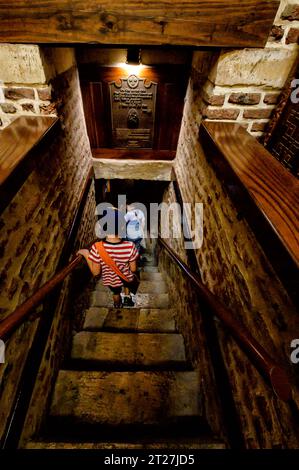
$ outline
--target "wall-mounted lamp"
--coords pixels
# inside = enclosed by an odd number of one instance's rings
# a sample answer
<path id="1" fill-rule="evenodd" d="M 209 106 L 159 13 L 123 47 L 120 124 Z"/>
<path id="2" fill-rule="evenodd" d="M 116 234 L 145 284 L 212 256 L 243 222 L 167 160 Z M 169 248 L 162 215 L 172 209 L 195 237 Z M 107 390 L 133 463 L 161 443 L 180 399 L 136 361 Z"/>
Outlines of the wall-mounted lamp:
<path id="1" fill-rule="evenodd" d="M 142 64 L 141 63 L 141 49 L 140 49 L 136 47 L 132 47 L 127 49 L 127 57 L 126 64 L 130 65 L 134 65 L 134 66 Z"/>

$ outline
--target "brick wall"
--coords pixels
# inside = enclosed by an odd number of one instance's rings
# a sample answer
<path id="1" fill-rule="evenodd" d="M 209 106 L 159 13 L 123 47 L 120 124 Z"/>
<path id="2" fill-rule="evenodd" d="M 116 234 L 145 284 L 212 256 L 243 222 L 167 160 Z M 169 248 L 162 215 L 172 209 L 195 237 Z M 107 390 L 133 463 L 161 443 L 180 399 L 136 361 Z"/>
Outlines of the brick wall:
<path id="1" fill-rule="evenodd" d="M 36 45 L 8 44 L 0 44 L 0 130 L 7 126 L 20 115 L 43 115 L 56 116 L 59 103 L 54 100 L 52 93 L 53 89 L 51 82 L 55 77 L 68 69 L 75 64 L 74 49 L 70 48 L 56 48 L 40 47 Z"/>
<path id="2" fill-rule="evenodd" d="M 209 72 L 208 78 L 203 87 L 201 108 L 204 119 L 222 121 L 237 121 L 241 124 L 254 136 L 258 138 L 262 136 L 265 129 L 279 98 L 282 89 L 292 66 L 298 55 L 299 17 L 298 2 L 282 0 L 271 32 L 265 48 L 255 49 L 243 49 L 232 51 L 222 50 L 217 61 Z"/>
<path id="3" fill-rule="evenodd" d="M 0 128 L 3 128 L 10 124 L 15 118 L 21 115 L 44 115 L 55 116 L 57 115 L 55 103 L 51 102 L 51 86 L 45 85 L 44 86 L 40 85 L 37 87 L 27 87 L 14 85 L 10 86 L 4 84 L 2 87 L 2 99 L 0 105 Z"/>
<path id="4" fill-rule="evenodd" d="M 58 112 L 61 122 L 61 126 L 51 144 L 47 148 L 40 146 L 33 171 L 0 217 L 1 296 L 0 303 L 0 318 L 4 318 L 54 274 L 74 217 L 80 195 L 90 166 L 91 154 L 85 124 L 77 68 L 74 66 L 52 80 L 52 89 L 53 99 L 59 104 Z M 15 332 L 6 345 L 6 363 L 0 366 L 0 436 L 2 436 L 14 402 L 14 398 L 28 351 L 38 324 L 38 320 L 26 322 Z M 83 239 L 86 235 L 86 228 L 81 230 Z"/>
<path id="5" fill-rule="evenodd" d="M 54 386 L 58 371 L 62 366 L 64 359 L 68 356 L 71 345 L 73 330 L 77 311 L 80 307 L 75 296 L 79 294 L 84 285 L 86 270 L 79 268 L 70 276 L 63 283 L 58 304 L 54 316 L 36 381 L 34 387 L 27 413 L 21 437 L 20 446 L 22 448 L 26 447 L 27 442 L 35 436 L 42 432 L 42 428 L 46 419 L 52 391 Z M 94 227 L 96 222 L 95 209 L 96 208 L 95 199 L 94 183 L 92 183 L 89 192 L 74 245 L 73 254 L 81 247 L 88 245 L 94 236 Z M 82 318 L 83 309 L 79 312 L 80 318 Z"/>
<path id="6" fill-rule="evenodd" d="M 241 425 L 242 432 L 248 448 L 299 447 L 298 432 L 294 424 L 294 409 L 298 413 L 299 397 L 295 366 L 291 367 L 290 358 L 290 342 L 298 328 L 298 316 L 286 293 L 246 222 L 238 218 L 237 213 L 229 198 L 206 158 L 198 140 L 198 126 L 202 118 L 202 103 L 200 87 L 203 77 L 195 70 L 192 74 L 186 97 L 182 125 L 175 164 L 175 169 L 184 202 L 200 202 L 204 204 L 204 239 L 202 247 L 196 251 L 196 255 L 204 283 L 230 308 L 237 319 L 244 324 L 273 357 L 285 364 L 293 378 L 295 384 L 293 409 L 276 398 L 272 390 L 224 328 L 218 324 L 218 331 L 221 347 Z M 180 254 L 180 247 L 175 243 L 175 250 Z"/>
<path id="7" fill-rule="evenodd" d="M 212 364 L 206 336 L 203 318 L 203 312 L 198 301 L 196 293 L 189 282 L 180 269 L 170 258 L 167 254 L 164 249 L 160 249 L 158 257 L 160 271 L 165 273 L 165 278 L 167 282 L 172 304 L 175 305 L 175 317 L 178 328 L 183 334 L 188 358 L 200 376 L 200 382 L 199 401 L 200 399 L 202 413 L 213 432 L 220 439 L 227 440 L 226 430 L 224 428 L 222 412 Z M 187 257 L 182 237 L 174 238 L 171 232 L 170 237 L 165 240 L 183 260 L 187 263 Z M 163 202 L 170 204 L 176 202 L 175 191 L 171 182 L 163 197 Z M 172 213 L 170 213 L 170 227 L 173 227 L 172 220 Z"/>
<path id="8" fill-rule="evenodd" d="M 96 238 L 95 229 L 95 225 L 97 220 L 97 216 L 95 215 L 96 209 L 95 188 L 94 181 L 93 181 L 90 189 L 82 215 L 81 219 L 81 223 L 79 228 L 74 246 L 74 251 L 75 251 L 83 247 L 87 244 L 89 244 Z"/>
<path id="9" fill-rule="evenodd" d="M 47 84 L 50 78 L 45 70 L 42 51 L 37 45 L 24 45 L 2 44 L 0 46 L 0 130 L 7 126 L 20 115 L 56 115 L 55 105 L 51 99 L 52 88 Z"/>

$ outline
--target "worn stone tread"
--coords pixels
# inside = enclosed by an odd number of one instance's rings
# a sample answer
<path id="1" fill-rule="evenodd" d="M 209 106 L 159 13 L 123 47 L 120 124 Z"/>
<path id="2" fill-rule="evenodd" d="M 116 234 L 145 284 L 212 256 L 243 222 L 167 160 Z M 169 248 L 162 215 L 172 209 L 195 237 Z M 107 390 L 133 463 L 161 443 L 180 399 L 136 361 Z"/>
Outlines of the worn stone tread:
<path id="1" fill-rule="evenodd" d="M 182 334 L 138 333 L 124 333 L 100 332 L 92 332 L 82 331 L 74 335 L 71 354 L 71 360 L 83 361 L 108 367 L 112 365 L 115 366 L 119 365 L 123 368 L 127 366 L 163 367 L 181 366 L 186 365 L 185 347 Z"/>
<path id="2" fill-rule="evenodd" d="M 159 294 L 166 293 L 168 292 L 168 288 L 166 282 L 163 280 L 141 280 L 141 281 L 138 287 L 138 293 L 155 293 Z M 96 291 L 99 292 L 106 292 L 110 294 L 110 291 L 108 287 L 103 285 L 100 281 L 96 286 Z"/>
<path id="3" fill-rule="evenodd" d="M 161 272 L 157 272 L 141 271 L 140 274 L 140 279 L 143 280 L 158 282 L 159 282 L 164 280 L 164 277 L 162 273 Z"/>
<path id="4" fill-rule="evenodd" d="M 136 302 L 135 307 L 140 308 L 169 308 L 169 294 L 167 293 L 158 294 L 152 293 L 136 293 Z M 91 307 L 113 307 L 113 300 L 111 292 L 103 292 L 95 290 L 91 296 Z"/>
<path id="5" fill-rule="evenodd" d="M 73 421 L 77 424 L 97 424 L 113 426 L 124 425 L 155 425 L 176 423 L 181 419 L 201 416 L 201 411 L 199 395 L 200 385 L 200 376 L 198 371 L 176 372 L 114 372 L 78 371 L 60 370 L 56 383 L 50 410 L 51 417 L 63 417 Z"/>
<path id="6" fill-rule="evenodd" d="M 144 270 L 142 271 L 149 272 L 159 272 L 159 270 L 158 266 L 154 265 L 145 265 L 142 269 Z"/>
<path id="7" fill-rule="evenodd" d="M 119 330 L 124 331 L 128 330 L 133 331 L 164 332 L 176 332 L 175 319 L 175 313 L 174 309 L 151 309 L 125 308 L 119 309 L 100 307 L 93 307 L 86 311 L 85 319 L 83 327 L 83 330 L 93 331 L 104 330 Z"/>
<path id="8" fill-rule="evenodd" d="M 123 442 L 54 442 L 38 440 L 34 441 L 28 441 L 23 448 L 30 449 L 161 449 L 226 449 L 226 445 L 222 442 L 210 439 L 205 440 L 201 439 L 196 440 L 192 439 L 162 440 L 142 443 Z"/>

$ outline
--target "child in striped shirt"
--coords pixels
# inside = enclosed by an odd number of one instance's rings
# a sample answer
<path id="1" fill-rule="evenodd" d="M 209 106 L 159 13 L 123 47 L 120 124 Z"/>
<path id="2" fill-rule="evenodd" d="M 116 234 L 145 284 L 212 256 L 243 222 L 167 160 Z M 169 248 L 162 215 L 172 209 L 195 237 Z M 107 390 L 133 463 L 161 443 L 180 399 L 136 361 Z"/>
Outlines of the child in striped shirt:
<path id="1" fill-rule="evenodd" d="M 123 241 L 118 235 L 117 226 L 117 214 L 115 210 L 112 214 L 115 218 L 115 223 L 111 224 L 114 228 L 113 233 L 107 233 L 105 240 L 103 242 L 103 248 L 116 264 L 118 268 L 127 279 L 128 283 L 118 276 L 116 272 L 107 264 L 101 258 L 97 248 L 96 243 L 92 245 L 91 250 L 82 249 L 76 254 L 81 254 L 85 259 L 93 275 L 97 276 L 101 274 L 103 285 L 108 286 L 113 295 L 114 307 L 118 308 L 122 307 L 121 292 L 123 286 L 131 289 L 132 285 L 130 284 L 134 281 L 137 268 L 137 260 L 139 255 L 134 243 L 130 241 Z M 134 306 L 134 303 L 129 295 L 125 295 L 123 307 L 130 307 Z"/>

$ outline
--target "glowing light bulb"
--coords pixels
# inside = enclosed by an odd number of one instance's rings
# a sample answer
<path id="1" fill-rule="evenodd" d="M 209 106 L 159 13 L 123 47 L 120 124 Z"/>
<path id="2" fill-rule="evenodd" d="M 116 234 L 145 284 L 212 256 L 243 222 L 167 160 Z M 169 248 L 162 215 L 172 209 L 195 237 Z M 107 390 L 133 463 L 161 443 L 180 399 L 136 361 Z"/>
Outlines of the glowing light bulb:
<path id="1" fill-rule="evenodd" d="M 144 67 L 142 64 L 135 65 L 124 63 L 119 63 L 118 66 L 119 67 L 123 69 L 128 75 L 138 75 Z"/>

